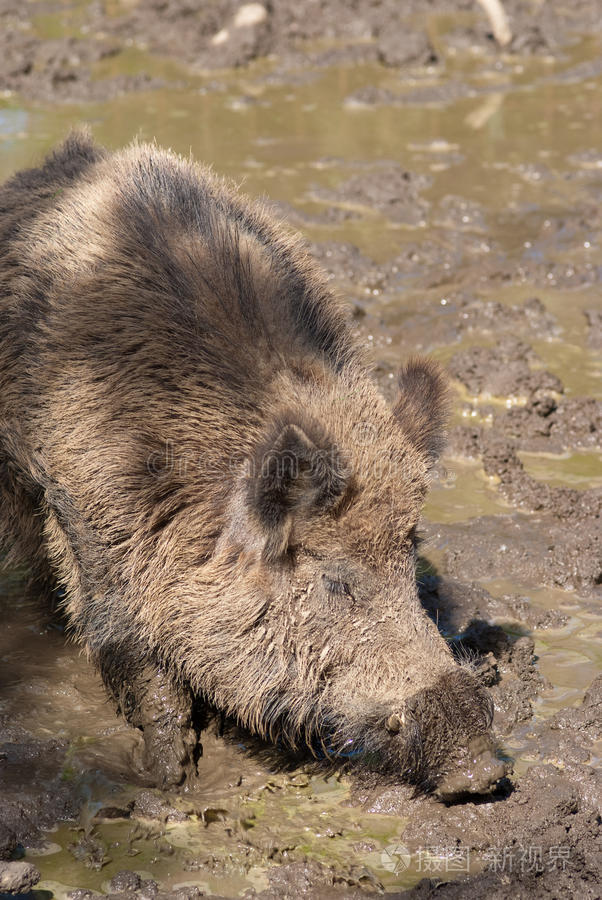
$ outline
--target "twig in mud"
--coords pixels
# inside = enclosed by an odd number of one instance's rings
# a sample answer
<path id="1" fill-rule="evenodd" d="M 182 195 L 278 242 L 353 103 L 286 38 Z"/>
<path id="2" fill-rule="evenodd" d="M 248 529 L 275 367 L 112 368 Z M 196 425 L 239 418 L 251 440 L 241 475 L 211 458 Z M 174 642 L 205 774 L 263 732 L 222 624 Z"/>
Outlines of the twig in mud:
<path id="1" fill-rule="evenodd" d="M 488 96 L 483 103 L 469 113 L 465 118 L 465 123 L 475 130 L 479 130 L 484 127 L 491 118 L 497 113 L 501 106 L 504 99 L 504 94 L 499 91 Z"/>
<path id="2" fill-rule="evenodd" d="M 477 0 L 486 13 L 490 21 L 493 35 L 496 40 L 502 47 L 507 45 L 512 39 L 512 34 L 506 13 L 500 0 Z"/>

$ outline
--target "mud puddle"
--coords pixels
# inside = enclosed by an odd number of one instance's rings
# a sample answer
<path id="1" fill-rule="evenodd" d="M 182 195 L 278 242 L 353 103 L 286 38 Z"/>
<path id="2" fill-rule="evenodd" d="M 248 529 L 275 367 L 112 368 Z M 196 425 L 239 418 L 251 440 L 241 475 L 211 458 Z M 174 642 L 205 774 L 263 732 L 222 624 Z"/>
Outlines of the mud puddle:
<path id="1" fill-rule="evenodd" d="M 414 888 L 415 896 L 597 896 L 601 737 L 602 618 L 600 612 L 601 363 L 599 349 L 602 173 L 601 50 L 594 4 L 580 3 L 571 14 L 541 3 L 527 24 L 520 4 L 507 4 L 518 33 L 509 53 L 498 52 L 474 15 L 423 18 L 419 1 L 411 4 L 412 39 L 397 60 L 387 36 L 391 21 L 365 9 L 353 25 L 335 3 L 304 25 L 277 7 L 269 39 L 262 23 L 218 56 L 207 43 L 234 11 L 229 7 L 203 20 L 195 39 L 182 4 L 168 4 L 161 34 L 154 4 L 143 27 L 141 4 L 36 4 L 35 20 L 21 6 L 0 5 L 3 23 L 19 34 L 0 69 L 0 178 L 21 167 L 60 140 L 73 122 L 89 121 L 98 140 L 117 147 L 139 134 L 211 163 L 253 195 L 265 195 L 292 227 L 300 229 L 337 288 L 348 297 L 357 328 L 374 353 L 376 376 L 389 397 L 400 360 L 417 351 L 431 353 L 449 366 L 456 392 L 449 446 L 425 510 L 421 573 L 424 604 L 459 650 L 479 658 L 496 705 L 496 728 L 516 773 L 488 802 L 446 806 L 403 789 L 359 784 L 354 778 L 283 766 L 234 731 L 206 733 L 198 786 L 181 794 L 157 794 L 137 766 L 140 738 L 113 716 L 98 679 L 55 621 L 24 597 L 18 577 L 0 582 L 5 622 L 0 641 L 0 855 L 33 863 L 41 874 L 35 897 L 87 897 L 87 891 L 143 897 L 256 894 L 265 898 L 355 896 Z M 243 61 L 243 70 L 217 68 Z"/>

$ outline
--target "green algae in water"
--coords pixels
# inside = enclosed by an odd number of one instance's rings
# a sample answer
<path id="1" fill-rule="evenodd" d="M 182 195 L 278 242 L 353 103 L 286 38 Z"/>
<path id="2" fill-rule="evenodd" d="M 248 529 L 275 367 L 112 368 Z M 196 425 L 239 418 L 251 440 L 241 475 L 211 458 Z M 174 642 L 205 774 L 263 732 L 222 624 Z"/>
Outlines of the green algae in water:
<path id="1" fill-rule="evenodd" d="M 90 5 L 89 0 L 70 0 L 68 8 L 58 12 L 34 14 L 31 20 L 34 34 L 39 37 L 49 40 L 63 38 L 67 36 L 94 38 L 86 30 L 87 11 Z"/>
<path id="2" fill-rule="evenodd" d="M 602 669 L 602 630 L 598 604 L 594 600 L 588 603 L 577 595 L 557 588 L 545 587 L 536 587 L 507 578 L 484 582 L 484 586 L 493 596 L 518 595 L 526 598 L 537 607 L 565 613 L 568 622 L 563 627 L 534 629 L 532 634 L 534 638 L 538 669 L 549 680 L 550 686 L 532 701 L 536 718 L 546 718 L 556 713 L 565 706 L 578 704 L 587 689 Z"/>
<path id="3" fill-rule="evenodd" d="M 52 836 L 57 851 L 51 855 L 30 856 L 43 874 L 42 889 L 51 890 L 61 900 L 72 889 L 106 890 L 109 881 L 119 870 L 130 869 L 147 878 L 151 877 L 169 887 L 185 883 L 216 893 L 237 894 L 252 885 L 259 889 L 267 886 L 267 869 L 282 862 L 314 859 L 345 871 L 364 865 L 370 872 L 363 877 L 377 878 L 391 890 L 414 882 L 418 873 L 411 868 L 401 874 L 388 870 L 386 848 L 398 843 L 405 820 L 398 817 L 373 814 L 367 817 L 358 810 L 340 804 L 348 798 L 347 786 L 333 779 L 310 778 L 306 790 L 275 777 L 271 781 L 273 790 L 263 789 L 254 797 L 243 802 L 238 809 L 229 811 L 224 820 L 216 820 L 205 826 L 197 816 L 184 823 L 160 823 L 143 820 L 120 821 L 95 825 L 90 835 L 104 848 L 105 858 L 101 867 L 95 867 L 85 860 L 76 860 L 68 848 L 82 836 L 82 829 L 62 825 Z M 361 850 L 354 847 L 361 841 Z"/>
<path id="4" fill-rule="evenodd" d="M 486 475 L 480 463 L 463 460 L 444 458 L 441 478 L 432 484 L 427 496 L 423 512 L 426 519 L 432 522 L 446 524 L 465 521 L 480 516 L 506 514 L 512 509 L 496 491 L 493 480 Z"/>
<path id="5" fill-rule="evenodd" d="M 584 489 L 602 487 L 602 451 L 582 451 L 558 455 L 543 453 L 532 453 L 520 450 L 519 455 L 527 473 L 538 480 L 545 482 L 555 487 L 568 487 Z"/>

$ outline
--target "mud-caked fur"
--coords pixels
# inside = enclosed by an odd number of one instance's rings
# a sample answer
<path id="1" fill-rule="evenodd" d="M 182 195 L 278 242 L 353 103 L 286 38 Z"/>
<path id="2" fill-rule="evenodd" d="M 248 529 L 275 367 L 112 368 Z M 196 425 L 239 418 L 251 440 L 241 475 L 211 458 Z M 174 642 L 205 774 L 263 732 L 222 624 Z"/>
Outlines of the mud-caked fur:
<path id="1" fill-rule="evenodd" d="M 135 144 L 112 155 L 94 145 L 86 133 L 75 133 L 39 168 L 18 174 L 0 188 L 0 538 L 10 561 L 29 565 L 38 585 L 58 584 L 73 632 L 100 667 L 114 696 L 121 696 L 119 684 L 156 665 L 178 689 L 202 697 L 258 734 L 338 755 L 349 751 L 422 784 L 437 784 L 473 736 L 488 733 L 490 702 L 469 671 L 459 667 L 418 601 L 415 580 L 415 531 L 432 464 L 440 449 L 446 405 L 444 376 L 434 362 L 411 360 L 400 375 L 400 396 L 392 412 L 380 394 L 338 302 L 301 247 L 255 203 L 244 200 L 206 169 L 153 146 Z"/>

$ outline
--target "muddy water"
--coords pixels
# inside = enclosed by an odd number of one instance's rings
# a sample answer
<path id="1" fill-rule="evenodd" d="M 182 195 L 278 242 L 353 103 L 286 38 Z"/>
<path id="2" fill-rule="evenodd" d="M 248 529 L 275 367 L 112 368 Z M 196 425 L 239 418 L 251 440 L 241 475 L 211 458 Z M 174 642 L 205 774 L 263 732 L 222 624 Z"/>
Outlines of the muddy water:
<path id="1" fill-rule="evenodd" d="M 446 362 L 478 345 L 495 352 L 502 333 L 526 342 L 535 352 L 530 367 L 559 377 L 566 398 L 601 397 L 600 353 L 588 334 L 584 310 L 600 309 L 600 202 L 602 191 L 602 76 L 588 76 L 586 65 L 600 50 L 595 38 L 582 37 L 559 58 L 494 57 L 470 53 L 449 55 L 444 70 L 424 68 L 399 72 L 369 64 L 297 71 L 279 67 L 278 61 L 254 63 L 242 72 L 192 73 L 135 47 L 97 63 L 95 78 L 144 73 L 172 82 L 172 88 L 123 95 L 103 104 L 40 106 L 9 96 L 0 101 L 0 178 L 35 159 L 77 122 L 88 121 L 99 141 L 116 148 L 136 135 L 193 155 L 235 179 L 249 195 L 267 195 L 293 227 L 301 229 L 340 289 L 350 298 L 362 336 L 373 349 L 377 375 L 388 392 L 398 360 L 418 348 Z M 397 849 L 409 817 L 351 804 L 350 780 L 297 770 L 283 772 L 247 746 L 243 735 L 206 735 L 197 788 L 159 800 L 143 793 L 145 779 L 134 764 L 140 738 L 113 716 L 97 677 L 57 624 L 23 596 L 18 578 L 1 583 L 4 623 L 0 638 L 0 717 L 10 727 L 11 747 L 38 740 L 40 753 L 14 762 L 24 784 L 65 784 L 75 821 L 53 826 L 25 855 L 41 869 L 40 895 L 62 897 L 77 887 L 105 892 L 114 874 L 128 868 L 169 888 L 187 885 L 230 896 L 268 887 L 270 867 L 308 857 L 334 867 L 348 887 L 400 889 L 435 871 L 418 852 L 407 858 Z M 548 628 L 531 628 L 500 618 L 510 635 L 533 633 L 539 670 L 548 682 L 532 701 L 533 719 L 518 721 L 503 740 L 520 776 L 536 761 L 554 759 L 554 747 L 533 737 L 535 725 L 568 706 L 577 706 L 602 665 L 602 617 L 595 597 L 541 583 L 524 572 L 491 573 L 485 556 L 480 570 L 467 576 L 497 598 L 519 595 L 535 607 L 561 614 Z M 424 513 L 432 529 L 465 525 L 485 516 L 500 547 L 522 538 L 508 534 L 508 516 L 516 511 L 480 458 L 449 454 L 439 472 Z M 525 472 L 540 483 L 585 491 L 602 485 L 601 448 L 591 441 L 585 446 L 517 449 Z M 528 403 L 520 388 L 501 395 L 457 380 L 454 405 L 455 425 L 495 430 L 499 412 Z M 46 13 L 32 23 L 41 35 L 80 34 L 81 21 Z M 445 545 L 432 538 L 424 547 L 425 566 L 446 573 Z M 547 323 L 543 330 L 519 318 L 523 303 L 537 296 Z M 475 300 L 500 304 L 489 320 L 472 319 Z M 386 187 L 393 172 L 409 171 L 398 192 Z M 472 872 L 485 864 L 477 851 L 467 864 Z M 521 529 L 539 528 L 522 509 Z"/>

